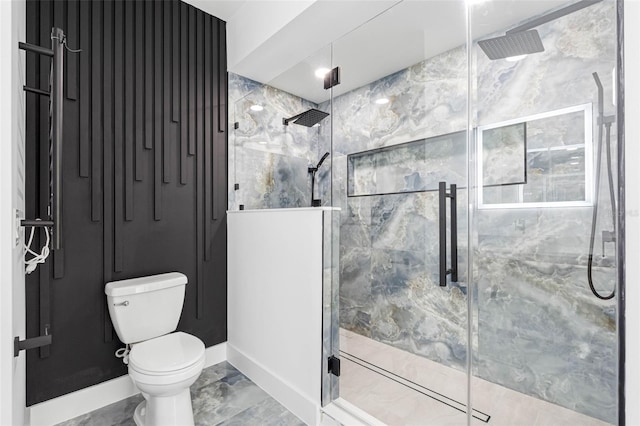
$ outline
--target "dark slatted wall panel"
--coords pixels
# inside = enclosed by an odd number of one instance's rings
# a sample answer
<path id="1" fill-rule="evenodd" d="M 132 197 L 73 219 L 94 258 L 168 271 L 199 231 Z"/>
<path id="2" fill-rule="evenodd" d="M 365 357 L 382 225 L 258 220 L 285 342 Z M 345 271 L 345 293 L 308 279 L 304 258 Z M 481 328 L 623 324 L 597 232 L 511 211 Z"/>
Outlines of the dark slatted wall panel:
<path id="1" fill-rule="evenodd" d="M 203 235 L 204 201 L 203 197 L 204 165 L 203 132 L 204 134 L 203 117 L 203 80 L 202 76 L 203 68 L 203 22 L 204 14 L 198 10 L 195 16 L 195 48 L 196 65 L 195 106 L 194 111 L 196 126 L 196 190 L 198 194 L 196 198 L 196 226 L 197 234 L 196 245 L 197 260 L 203 258 L 205 240 Z M 204 272 L 200 262 L 198 262 L 197 281 L 197 317 L 201 318 L 203 314 L 204 306 L 202 295 L 202 288 L 204 280 Z"/>
<path id="2" fill-rule="evenodd" d="M 162 159 L 162 183 L 171 183 L 172 173 L 173 152 L 172 147 L 173 146 L 171 109 L 171 99 L 172 59 L 172 20 L 171 16 L 172 10 L 172 4 L 168 2 L 162 2 L 164 24 L 162 34 L 164 39 L 162 48 L 163 64 L 163 85 L 162 89 L 163 97 L 163 129 L 162 148 L 163 152 Z"/>
<path id="3" fill-rule="evenodd" d="M 67 54 L 65 57 L 67 66 L 65 68 L 65 79 L 64 84 L 67 98 L 71 100 L 77 100 L 78 84 L 78 69 L 79 59 L 77 55 L 73 54 Z M 79 34 L 78 30 L 79 22 L 79 0 L 69 0 L 67 3 L 66 33 L 76 35 L 76 40 L 79 40 Z M 76 45 L 69 48 L 75 49 L 79 49 L 79 45 L 77 42 Z"/>
<path id="4" fill-rule="evenodd" d="M 180 54 L 180 100 L 180 169 L 180 183 L 184 185 L 188 183 L 187 153 L 188 141 L 188 123 L 187 119 L 188 115 L 187 103 L 188 95 L 188 9 L 186 4 L 182 3 L 180 6 L 180 46 L 179 50 Z"/>
<path id="5" fill-rule="evenodd" d="M 38 217 L 47 217 L 48 196 L 49 192 L 48 159 L 49 144 L 48 140 L 49 112 L 49 100 L 40 96 L 40 110 L 37 122 L 39 126 L 39 137 L 34 143 L 38 145 L 40 163 L 46 166 L 40 169 L 38 185 L 39 189 L 39 211 Z M 39 278 L 39 331 L 40 335 L 47 334 L 50 323 L 50 288 L 51 260 L 39 267 L 40 271 Z M 52 27 L 52 4 L 42 2 L 40 6 L 40 20 L 39 45 L 46 46 L 51 46 L 50 33 L 46 28 Z M 49 88 L 49 78 L 50 62 L 47 58 L 39 57 L 39 84 L 35 87 Z M 47 357 L 50 353 L 50 347 L 44 347 L 39 350 L 41 357 Z M 45 240 L 44 232 L 40 230 L 41 241 Z M 27 193 L 27 198 L 31 195 Z"/>
<path id="6" fill-rule="evenodd" d="M 154 90 L 154 68 L 155 64 L 154 59 L 154 24 L 153 3 L 149 1 L 143 2 L 137 1 L 137 7 L 144 11 L 144 20 L 145 24 L 144 31 L 144 48 L 145 70 L 145 90 L 144 95 L 145 103 L 145 120 L 144 145 L 146 149 L 152 149 L 154 132 L 154 101 L 155 97 Z"/>
<path id="7" fill-rule="evenodd" d="M 133 121 L 138 124 L 133 126 L 135 134 L 135 177 L 136 181 L 142 181 L 144 174 L 143 150 L 145 133 L 145 119 L 144 110 L 145 106 L 144 102 L 145 98 L 145 65 L 144 61 L 145 57 L 145 16 L 144 3 L 135 1 L 134 6 L 135 11 L 134 50 L 135 66 L 134 70 L 135 82 L 135 109 Z"/>
<path id="8" fill-rule="evenodd" d="M 124 179 L 125 180 L 124 197 L 125 204 L 124 209 L 124 219 L 127 221 L 133 221 L 133 194 L 134 172 L 134 123 L 135 119 L 134 100 L 135 94 L 134 83 L 135 79 L 134 58 L 134 51 L 136 43 L 134 36 L 134 10 L 135 4 L 130 1 L 125 1 L 125 42 L 123 47 L 125 59 L 124 70 L 124 94 L 125 98 L 124 119 L 125 132 L 124 139 L 124 162 L 125 166 Z"/>
<path id="9" fill-rule="evenodd" d="M 27 396 L 28 406 L 126 374 L 126 367 L 113 353 L 121 346 L 109 317 L 104 290 L 105 282 L 172 271 L 184 272 L 189 280 L 182 317 L 178 329 L 199 336 L 208 347 L 226 340 L 226 163 L 227 148 L 226 119 L 226 60 L 225 23 L 181 1 L 105 0 L 27 0 L 27 42 L 50 47 L 51 27 L 58 26 L 66 33 L 69 49 L 81 49 L 81 53 L 65 52 L 63 148 L 63 250 L 55 251 L 52 258 L 27 277 L 27 337 L 52 333 L 53 345 L 27 353 Z M 49 191 L 48 100 L 29 93 L 26 98 L 27 124 L 27 217 L 47 217 Z M 27 54 L 26 85 L 48 90 L 50 59 Z M 35 236 L 41 244 L 44 234 Z"/>
<path id="10" fill-rule="evenodd" d="M 114 228 L 113 213 L 114 209 L 113 182 L 114 126 L 114 80 L 113 76 L 114 62 L 114 53 L 113 49 L 114 39 L 114 18 L 113 14 L 114 4 L 112 0 L 105 0 L 103 4 L 103 113 L 103 144 L 102 148 L 103 178 L 103 275 L 105 283 L 112 280 L 114 267 Z M 110 323 L 106 303 L 103 303 L 103 311 L 104 341 L 109 342 L 113 340 L 113 328 Z"/>
<path id="11" fill-rule="evenodd" d="M 79 56 L 80 69 L 79 73 L 80 85 L 80 104 L 87 106 L 91 105 L 91 35 L 91 7 L 92 3 L 87 1 L 79 1 L 80 15 L 80 27 L 79 46 L 85 54 L 79 55 L 67 55 L 70 56 Z M 91 107 L 80 108 L 79 124 L 80 128 L 79 153 L 80 177 L 89 177 L 90 161 L 91 123 Z"/>

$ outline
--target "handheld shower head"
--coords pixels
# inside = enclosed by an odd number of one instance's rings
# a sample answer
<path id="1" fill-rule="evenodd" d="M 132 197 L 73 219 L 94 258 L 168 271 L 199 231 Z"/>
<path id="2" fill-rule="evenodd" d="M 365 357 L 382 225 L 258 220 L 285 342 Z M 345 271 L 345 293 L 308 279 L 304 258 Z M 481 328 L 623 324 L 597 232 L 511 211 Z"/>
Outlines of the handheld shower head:
<path id="1" fill-rule="evenodd" d="M 316 169 L 320 169 L 319 168 L 325 160 L 329 155 L 329 152 L 326 152 L 323 156 L 318 163 L 316 167 Z"/>

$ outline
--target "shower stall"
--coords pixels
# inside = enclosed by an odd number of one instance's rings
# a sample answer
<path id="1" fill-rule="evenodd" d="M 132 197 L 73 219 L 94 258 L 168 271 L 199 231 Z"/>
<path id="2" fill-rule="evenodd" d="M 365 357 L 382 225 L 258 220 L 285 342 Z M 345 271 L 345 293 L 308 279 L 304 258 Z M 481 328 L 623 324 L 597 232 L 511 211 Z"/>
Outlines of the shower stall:
<path id="1" fill-rule="evenodd" d="M 389 424 L 564 424 L 603 425 L 620 423 L 621 411 L 619 359 L 623 348 L 619 331 L 618 232 L 618 130 L 622 118 L 617 108 L 620 5 L 617 1 L 506 1 L 465 2 L 461 1 L 400 1 L 269 82 L 258 82 L 236 75 L 230 75 L 231 128 L 229 206 L 230 210 L 308 207 L 316 196 L 322 205 L 340 208 L 339 239 L 333 253 L 339 261 L 339 285 L 325 312 L 338 324 L 324 340 L 324 352 L 339 360 L 339 377 L 324 381 L 323 404 L 331 403 Z M 312 73 L 319 67 L 340 69 L 340 83 L 328 89 Z M 309 125 L 293 125 L 300 111 L 309 116 Z"/>

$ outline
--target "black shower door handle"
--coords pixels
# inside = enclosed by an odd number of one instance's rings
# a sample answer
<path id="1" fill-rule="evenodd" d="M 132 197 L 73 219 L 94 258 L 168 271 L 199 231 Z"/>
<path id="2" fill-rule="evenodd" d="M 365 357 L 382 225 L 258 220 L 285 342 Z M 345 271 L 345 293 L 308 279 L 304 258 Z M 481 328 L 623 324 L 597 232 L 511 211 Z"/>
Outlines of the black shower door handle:
<path id="1" fill-rule="evenodd" d="M 458 282 L 457 239 L 457 206 L 456 202 L 457 188 L 456 184 L 451 184 L 449 194 L 446 190 L 446 182 L 439 182 L 439 285 L 443 287 L 446 286 L 446 276 L 451 273 L 451 282 Z M 451 268 L 447 270 L 446 239 L 446 227 L 447 223 L 446 216 L 446 198 L 450 198 L 451 225 L 450 227 L 451 243 Z"/>

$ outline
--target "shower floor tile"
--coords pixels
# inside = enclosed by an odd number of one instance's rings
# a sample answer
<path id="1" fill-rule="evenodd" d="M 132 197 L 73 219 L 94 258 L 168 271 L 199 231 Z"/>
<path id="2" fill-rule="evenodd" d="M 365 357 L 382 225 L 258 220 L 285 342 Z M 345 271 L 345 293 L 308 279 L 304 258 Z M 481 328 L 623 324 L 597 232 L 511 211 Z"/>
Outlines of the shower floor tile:
<path id="1" fill-rule="evenodd" d="M 226 361 L 204 369 L 201 375 L 191 388 L 191 392 L 195 424 L 204 426 L 213 425 L 240 425 L 245 426 L 260 425 L 296 426 L 305 424 Z M 76 426 L 85 425 L 100 426 L 129 425 L 134 426 L 133 413 L 136 407 L 144 398 L 140 395 L 136 395 L 59 424 L 58 426 Z"/>
<path id="2" fill-rule="evenodd" d="M 340 397 L 344 399 L 389 425 L 418 425 L 466 425 L 466 413 L 462 412 L 467 402 L 467 378 L 465 373 L 343 329 L 340 329 L 340 344 L 342 364 L 340 380 Z M 472 378 L 473 416 L 472 425 L 521 426 L 549 426 L 553 425 L 608 426 L 608 423 L 526 395 L 481 379 Z"/>

